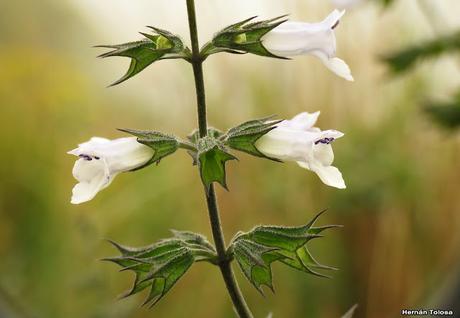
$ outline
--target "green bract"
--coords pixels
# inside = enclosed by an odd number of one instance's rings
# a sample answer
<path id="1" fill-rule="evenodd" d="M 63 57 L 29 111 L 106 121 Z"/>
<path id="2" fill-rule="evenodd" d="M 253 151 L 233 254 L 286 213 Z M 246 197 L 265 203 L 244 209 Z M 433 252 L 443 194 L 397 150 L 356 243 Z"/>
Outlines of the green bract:
<path id="1" fill-rule="evenodd" d="M 317 262 L 308 250 L 306 244 L 311 240 L 315 238 L 322 237 L 320 233 L 328 228 L 339 227 L 336 225 L 331 225 L 319 227 L 313 227 L 315 222 L 323 212 L 320 212 L 312 221 L 305 225 L 297 227 L 269 226 L 258 226 L 246 233 L 238 233 L 233 239 L 229 251 L 236 260 L 245 276 L 255 287 L 259 292 L 263 293 L 261 287 L 263 284 L 273 290 L 271 266 L 273 262 L 278 261 L 303 272 L 323 277 L 329 277 L 316 270 L 335 270 L 335 268 L 323 265 Z"/>
<path id="2" fill-rule="evenodd" d="M 226 145 L 233 149 L 241 151 L 258 157 L 267 158 L 272 160 L 279 161 L 279 160 L 272 158 L 268 157 L 262 153 L 256 148 L 255 144 L 259 138 L 266 134 L 273 129 L 276 128 L 276 124 L 282 121 L 280 120 L 271 121 L 271 116 L 267 118 L 259 119 L 248 121 L 233 128 L 228 131 L 223 138 Z"/>
<path id="3" fill-rule="evenodd" d="M 227 190 L 225 165 L 226 161 L 238 159 L 227 151 L 227 147 L 259 157 L 279 161 L 279 160 L 267 157 L 256 148 L 255 144 L 258 139 L 276 127 L 281 120 L 271 120 L 271 116 L 263 119 L 250 120 L 228 130 L 225 134 L 221 131 L 214 128 L 208 128 L 207 137 L 201 138 L 197 129 L 188 136 L 189 141 L 193 144 L 196 149 L 189 149 L 189 154 L 193 157 L 193 162 L 199 166 L 201 178 L 204 185 L 208 189 L 212 182 L 218 182 Z"/>
<path id="4" fill-rule="evenodd" d="M 208 189 L 213 182 L 217 182 L 227 189 L 226 180 L 226 174 L 225 165 L 227 161 L 237 159 L 232 154 L 228 153 L 223 143 L 217 139 L 211 136 L 207 136 L 199 139 L 197 142 L 197 146 L 196 161 L 198 164 L 202 181 L 206 188 Z"/>
<path id="5" fill-rule="evenodd" d="M 154 154 L 150 161 L 141 167 L 137 168 L 136 170 L 144 167 L 153 163 L 158 163 L 165 157 L 169 155 L 174 153 L 180 146 L 180 141 L 176 137 L 159 132 L 155 131 L 145 131 L 129 129 L 120 129 L 121 131 L 126 132 L 133 135 L 137 137 L 138 142 L 150 147 L 154 150 Z"/>
<path id="6" fill-rule="evenodd" d="M 264 46 L 262 41 L 262 37 L 273 29 L 287 20 L 285 15 L 271 19 L 255 22 L 250 22 L 257 17 L 252 17 L 243 21 L 231 25 L 218 32 L 210 42 L 203 48 L 202 53 L 205 56 L 220 52 L 237 53 L 250 53 L 262 56 L 285 59 L 284 57 L 277 56 L 269 52 Z"/>
<path id="7" fill-rule="evenodd" d="M 145 38 L 139 41 L 131 42 L 115 45 L 99 45 L 95 47 L 109 48 L 114 50 L 100 55 L 102 58 L 115 56 L 128 57 L 132 59 L 127 73 L 121 78 L 110 85 L 113 86 L 121 83 L 137 74 L 155 61 L 163 59 L 186 58 L 189 51 L 183 44 L 181 39 L 177 36 L 167 31 L 150 26 L 149 27 L 157 34 L 151 34 L 141 33 Z"/>
<path id="8" fill-rule="evenodd" d="M 150 246 L 141 248 L 135 248 L 127 247 L 111 241 L 112 244 L 121 252 L 121 256 L 103 259 L 103 260 L 113 262 L 122 267 L 122 271 L 131 271 L 135 272 L 135 280 L 131 289 L 121 296 L 124 298 L 136 294 L 150 287 L 150 291 L 143 305 L 148 305 L 153 306 L 166 295 L 166 294 L 191 266 L 194 262 L 205 261 L 214 263 L 216 258 L 215 249 L 204 236 L 191 232 L 173 231 L 174 237 L 169 239 L 162 240 Z"/>

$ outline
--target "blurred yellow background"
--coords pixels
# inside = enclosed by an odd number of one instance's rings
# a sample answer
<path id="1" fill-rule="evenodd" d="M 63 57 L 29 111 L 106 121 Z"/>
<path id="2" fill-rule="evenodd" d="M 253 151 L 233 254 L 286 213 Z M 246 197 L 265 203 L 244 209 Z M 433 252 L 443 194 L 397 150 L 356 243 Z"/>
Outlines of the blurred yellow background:
<path id="1" fill-rule="evenodd" d="M 275 317 L 340 317 L 354 302 L 360 305 L 357 317 L 398 317 L 402 308 L 453 306 L 448 300 L 460 278 L 460 141 L 458 133 L 439 129 L 420 109 L 419 102 L 427 96 L 444 97 L 460 86 L 459 57 L 447 57 L 423 64 L 413 72 L 393 78 L 378 58 L 386 53 L 460 27 L 460 3 L 456 0 L 399 0 L 386 11 L 379 4 L 365 3 L 348 11 L 337 30 L 338 55 L 349 63 L 356 81 L 352 84 L 335 76 L 316 59 L 307 57 L 284 61 L 258 57 L 220 54 L 210 58 L 205 65 L 210 124 L 225 129 L 252 118 L 275 114 L 284 119 L 303 111 L 322 111 L 318 127 L 339 129 L 347 135 L 334 144 L 335 164 L 343 172 L 348 188 L 342 191 L 325 186 L 313 173 L 298 168 L 294 163 L 279 164 L 238 153 L 240 161 L 227 164 L 229 192 L 219 189 L 222 218 L 227 241 L 239 230 L 248 230 L 256 224 L 302 225 L 324 207 L 330 210 L 318 223 L 344 224 L 344 228 L 326 233 L 326 238 L 311 242 L 310 248 L 322 263 L 340 268 L 331 280 L 317 278 L 274 264 L 275 295 L 260 296 L 235 267 L 240 284 L 257 318 L 273 312 Z M 88 203 L 73 207 L 69 201 L 74 181 L 71 171 L 75 159 L 65 152 L 93 136 L 113 138 L 125 136 L 114 128 L 153 129 L 185 136 L 196 127 L 194 85 L 190 66 L 182 61 L 162 61 L 128 81 L 113 88 L 104 88 L 123 74 L 129 62 L 126 58 L 101 60 L 94 57 L 102 52 L 91 45 L 121 43 L 139 38 L 146 25 L 154 25 L 179 34 L 189 43 L 185 1 L 57 0 L 28 1 L 20 0 L 0 3 L 0 181 L 0 317 L 94 317 L 235 317 L 218 270 L 209 264 L 197 263 L 152 311 L 140 307 L 144 294 L 117 302 L 116 296 L 131 286 L 131 273 L 119 273 L 115 265 L 97 260 L 118 253 L 102 239 L 109 238 L 130 246 L 143 246 L 170 235 L 168 229 L 193 230 L 211 237 L 200 179 L 187 154 L 182 151 L 147 169 L 117 177 L 113 184 Z M 197 0 L 201 44 L 220 28 L 253 15 L 269 18 L 290 12 L 293 20 L 321 21 L 334 7 L 326 0 L 235 0 L 231 1 Z"/>

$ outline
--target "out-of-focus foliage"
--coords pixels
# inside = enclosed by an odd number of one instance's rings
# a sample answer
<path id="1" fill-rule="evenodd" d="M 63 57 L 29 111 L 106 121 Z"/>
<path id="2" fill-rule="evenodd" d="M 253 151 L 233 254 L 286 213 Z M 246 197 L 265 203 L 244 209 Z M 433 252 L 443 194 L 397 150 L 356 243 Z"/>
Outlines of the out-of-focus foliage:
<path id="1" fill-rule="evenodd" d="M 386 7 L 388 7 L 396 1 L 394 0 L 375 0 L 381 3 Z"/>
<path id="2" fill-rule="evenodd" d="M 455 54 L 459 57 L 460 49 L 460 30 L 450 34 L 438 36 L 431 40 L 405 48 L 389 55 L 383 59 L 390 69 L 395 74 L 401 74 L 414 68 L 420 62 L 424 60 L 436 58 L 446 54 Z M 460 93 L 450 99 L 451 101 L 442 103 L 430 101 L 425 102 L 424 110 L 440 125 L 449 128 L 457 128 L 460 124 Z"/>
<path id="3" fill-rule="evenodd" d="M 358 305 L 356 304 L 350 308 L 342 317 L 343 318 L 351 318 L 353 317 L 355 312 L 358 307 Z"/>
<path id="4" fill-rule="evenodd" d="M 434 58 L 442 54 L 457 53 L 460 51 L 460 31 L 447 35 L 438 37 L 432 40 L 406 48 L 394 53 L 388 55 L 388 56 L 383 59 L 394 73 L 401 73 L 409 70 L 416 65 L 416 63 L 425 59 Z"/>
<path id="5" fill-rule="evenodd" d="M 460 125 L 460 91 L 450 101 L 444 102 L 428 102 L 425 106 L 425 111 L 436 121 L 441 125 L 448 128 L 458 128 Z"/>

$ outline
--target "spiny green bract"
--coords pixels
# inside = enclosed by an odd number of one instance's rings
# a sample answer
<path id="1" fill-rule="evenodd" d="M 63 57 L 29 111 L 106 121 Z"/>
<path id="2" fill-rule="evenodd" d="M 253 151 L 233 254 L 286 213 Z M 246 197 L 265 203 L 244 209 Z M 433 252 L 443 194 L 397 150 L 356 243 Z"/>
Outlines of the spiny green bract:
<path id="1" fill-rule="evenodd" d="M 227 161 L 237 159 L 236 157 L 229 153 L 222 142 L 215 138 L 207 135 L 206 137 L 200 138 L 197 143 L 197 161 L 200 172 L 200 175 L 203 183 L 208 191 L 212 182 L 217 182 L 227 189 L 226 178 L 226 169 L 225 165 Z"/>
<path id="2" fill-rule="evenodd" d="M 262 41 L 263 36 L 279 25 L 287 21 L 286 16 L 285 15 L 271 19 L 254 22 L 250 22 L 257 17 L 250 18 L 229 26 L 218 32 L 214 37 L 211 42 L 206 45 L 203 49 L 203 55 L 208 55 L 220 52 L 237 53 L 249 53 L 269 57 L 284 59 L 286 58 L 274 55 L 265 48 Z"/>
<path id="3" fill-rule="evenodd" d="M 250 120 L 230 129 L 225 133 L 214 128 L 209 128 L 206 137 L 200 138 L 198 130 L 188 136 L 189 141 L 193 144 L 196 149 L 188 152 L 193 157 L 193 162 L 199 166 L 201 179 L 207 190 L 213 182 L 217 182 L 227 189 L 226 178 L 226 169 L 225 165 L 227 161 L 237 159 L 236 157 L 229 152 L 227 148 L 245 152 L 254 156 L 265 158 L 277 161 L 280 161 L 266 156 L 258 150 L 255 144 L 260 138 L 275 128 L 281 120 L 271 120 L 272 116 L 260 119 Z"/>
<path id="4" fill-rule="evenodd" d="M 110 85 L 113 86 L 121 83 L 132 77 L 140 72 L 155 61 L 165 59 L 186 58 L 189 50 L 185 48 L 180 37 L 169 32 L 155 27 L 149 26 L 156 34 L 141 33 L 145 38 L 139 41 L 130 42 L 116 45 L 99 45 L 95 47 L 109 48 L 113 50 L 98 56 L 102 58 L 116 56 L 131 58 L 131 62 L 128 70 L 124 76 Z"/>
<path id="5" fill-rule="evenodd" d="M 254 156 L 265 158 L 277 161 L 280 160 L 268 157 L 259 151 L 255 145 L 256 142 L 263 136 L 275 128 L 277 124 L 283 120 L 271 120 L 273 117 L 261 118 L 263 119 L 250 120 L 230 129 L 222 138 L 224 140 L 224 144 L 235 150 L 245 152 Z"/>
<path id="6" fill-rule="evenodd" d="M 154 154 L 150 160 L 146 164 L 141 167 L 137 168 L 136 170 L 143 168 L 153 163 L 159 163 L 163 158 L 172 154 L 180 147 L 180 140 L 176 137 L 172 135 L 165 134 L 157 131 L 148 131 L 128 129 L 119 129 L 119 130 L 130 134 L 137 137 L 137 141 L 153 149 L 154 150 Z"/>
<path id="7" fill-rule="evenodd" d="M 174 237 L 169 239 L 165 239 L 147 247 L 139 248 L 134 248 L 123 246 L 117 243 L 110 241 L 121 253 L 121 256 L 103 259 L 103 260 L 113 262 L 122 267 L 121 271 L 133 271 L 136 275 L 133 287 L 121 296 L 123 298 L 136 294 L 150 287 L 150 291 L 143 305 L 153 306 L 165 296 L 166 294 L 191 266 L 194 262 L 205 261 L 214 263 L 216 258 L 216 253 L 214 248 L 204 236 L 191 232 L 177 231 L 173 231 Z"/>
<path id="8" fill-rule="evenodd" d="M 273 291 L 271 264 L 276 261 L 280 262 L 303 272 L 322 277 L 329 277 L 316 270 L 335 270 L 335 268 L 323 265 L 317 262 L 308 250 L 306 244 L 311 240 L 315 238 L 322 237 L 320 233 L 328 228 L 339 227 L 336 225 L 330 225 L 319 227 L 313 227 L 315 222 L 323 212 L 320 212 L 312 221 L 305 225 L 297 227 L 269 226 L 258 226 L 246 233 L 238 233 L 232 241 L 229 252 L 236 260 L 245 276 L 255 287 L 259 292 L 263 293 L 261 286 L 264 285 L 268 287 Z"/>

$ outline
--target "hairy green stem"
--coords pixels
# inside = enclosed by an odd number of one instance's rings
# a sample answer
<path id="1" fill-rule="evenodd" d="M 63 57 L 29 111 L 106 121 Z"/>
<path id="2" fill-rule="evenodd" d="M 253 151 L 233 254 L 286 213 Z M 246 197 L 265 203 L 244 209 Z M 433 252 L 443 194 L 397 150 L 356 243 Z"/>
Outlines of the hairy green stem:
<path id="1" fill-rule="evenodd" d="M 247 305 L 236 280 L 231 266 L 231 260 L 227 257 L 223 233 L 221 225 L 214 185 L 211 185 L 209 191 L 206 196 L 208 209 L 212 231 L 218 257 L 218 264 L 225 282 L 226 287 L 231 298 L 235 309 L 240 318 L 253 318 L 252 313 Z"/>
<path id="2" fill-rule="evenodd" d="M 192 54 L 191 61 L 193 68 L 196 89 L 197 105 L 198 120 L 200 137 L 205 137 L 207 133 L 206 102 L 205 93 L 203 71 L 202 62 L 203 64 L 203 59 L 200 53 L 195 9 L 194 0 L 187 0 L 187 8 L 191 42 L 192 46 Z"/>
<path id="3" fill-rule="evenodd" d="M 211 185 L 209 191 L 206 192 L 206 198 L 212 233 L 218 257 L 218 265 L 222 274 L 227 289 L 233 303 L 234 307 L 240 318 L 252 318 L 253 316 L 246 303 L 233 273 L 230 262 L 226 254 L 225 242 L 218 209 L 217 198 L 215 192 L 214 185 Z M 204 83 L 202 63 L 203 63 L 203 58 L 200 53 L 197 28 L 195 7 L 194 0 L 186 0 L 191 41 L 192 45 L 192 52 L 191 63 L 193 67 L 195 82 L 197 101 L 197 108 L 199 129 L 200 137 L 205 137 L 207 133 L 206 104 Z"/>

